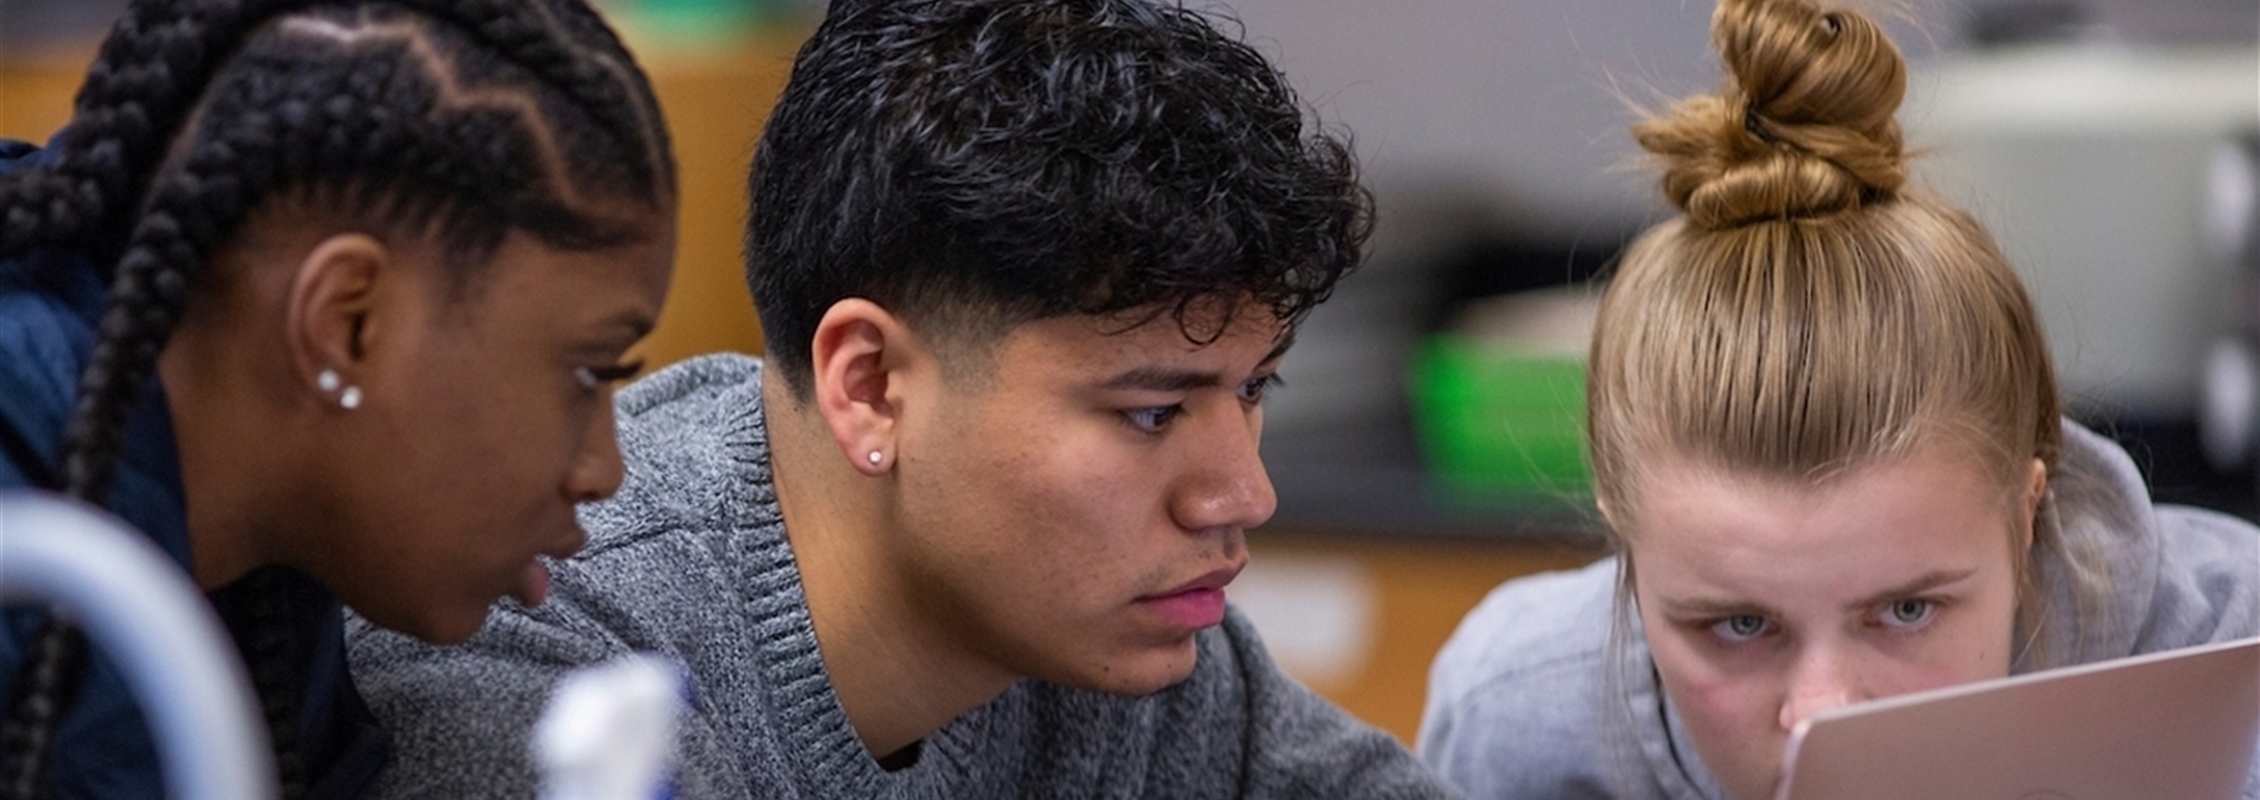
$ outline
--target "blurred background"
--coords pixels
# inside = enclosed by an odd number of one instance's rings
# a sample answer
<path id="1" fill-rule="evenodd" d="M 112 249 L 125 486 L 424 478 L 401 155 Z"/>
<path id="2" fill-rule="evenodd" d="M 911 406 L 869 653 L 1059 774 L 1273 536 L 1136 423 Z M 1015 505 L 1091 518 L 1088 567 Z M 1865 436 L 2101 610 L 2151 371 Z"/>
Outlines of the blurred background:
<path id="1" fill-rule="evenodd" d="M 1323 126 L 1352 136 L 1381 209 L 1370 261 L 1307 321 L 1270 410 L 1264 451 L 1281 499 L 1276 520 L 1253 535 L 1254 565 L 1231 590 L 1287 669 L 1360 716 L 1412 741 L 1430 660 L 1459 618 L 1496 583 L 1534 570 L 1577 566 L 1601 554 L 1580 454 L 1582 351 L 1598 276 L 1636 232 L 1666 216 L 1626 132 L 1635 110 L 1717 87 L 1720 74 L 1706 37 L 1711 5 L 1680 0 L 1191 0 L 1239 18 L 1249 39 L 1281 65 Z M 2260 4 L 2250 0 L 1904 0 L 1894 30 L 1913 67 L 1903 122 L 1918 149 L 1917 179 L 1953 197 L 1990 225 L 2040 304 L 2075 417 L 2126 444 L 2161 500 L 2199 504 L 2251 518 L 2260 510 L 2260 233 Z M 653 76 L 674 132 L 683 171 L 682 249 L 665 319 L 643 349 L 656 364 L 719 348 L 755 352 L 761 346 L 738 261 L 745 172 L 760 125 L 822 3 L 815 0 L 613 0 L 601 3 Z M 42 141 L 61 125 L 93 44 L 123 5 L 119 0 L 0 0 L 0 135 Z"/>

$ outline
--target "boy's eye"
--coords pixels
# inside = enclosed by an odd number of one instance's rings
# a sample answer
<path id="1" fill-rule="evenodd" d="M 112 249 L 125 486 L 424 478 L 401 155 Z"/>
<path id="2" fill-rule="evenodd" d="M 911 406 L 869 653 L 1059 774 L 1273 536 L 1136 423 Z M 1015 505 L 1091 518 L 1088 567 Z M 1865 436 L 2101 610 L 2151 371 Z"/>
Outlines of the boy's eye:
<path id="1" fill-rule="evenodd" d="M 1284 380 L 1274 373 L 1257 378 L 1252 379 L 1240 385 L 1236 393 L 1241 401 L 1252 404 L 1260 402 L 1270 389 L 1284 385 Z"/>
<path id="2" fill-rule="evenodd" d="M 578 367 L 573 370 L 576 380 L 583 389 L 592 391 L 604 384 L 621 382 L 635 377 L 643 368 L 645 362 L 639 360 L 631 362 L 602 367 Z"/>
<path id="3" fill-rule="evenodd" d="M 1727 617 L 1716 622 L 1710 628 L 1713 634 L 1722 639 L 1732 642 L 1744 642 L 1754 639 L 1767 632 L 1769 626 L 1764 617 L 1748 614 Z"/>
<path id="4" fill-rule="evenodd" d="M 1929 600 L 1910 598 L 1894 602 L 1886 607 L 1882 619 L 1885 624 L 1897 627 L 1913 627 L 1928 621 L 1935 613 L 1937 604 Z"/>
<path id="5" fill-rule="evenodd" d="M 1160 433 L 1182 410 L 1180 406 L 1171 406 L 1129 409 L 1121 412 L 1129 425 L 1145 433 Z"/>

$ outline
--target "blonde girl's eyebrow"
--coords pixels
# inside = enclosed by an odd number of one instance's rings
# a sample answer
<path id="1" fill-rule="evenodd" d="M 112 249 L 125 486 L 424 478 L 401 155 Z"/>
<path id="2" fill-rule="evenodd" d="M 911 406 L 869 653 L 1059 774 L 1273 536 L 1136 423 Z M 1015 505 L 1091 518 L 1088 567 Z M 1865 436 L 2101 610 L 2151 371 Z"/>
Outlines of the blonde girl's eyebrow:
<path id="1" fill-rule="evenodd" d="M 1925 572 L 1912 579 L 1857 599 L 1846 606 L 1846 610 L 1862 610 L 1888 602 L 1915 596 L 1963 581 L 1975 574 L 1975 569 L 1938 569 Z M 1773 611 L 1760 605 L 1744 601 L 1702 597 L 1664 598 L 1659 605 L 1667 616 L 1682 618 L 1693 617 L 1721 617 L 1745 614 L 1772 615 Z"/>
<path id="2" fill-rule="evenodd" d="M 1939 569 L 1928 571 L 1908 581 L 1861 598 L 1848 605 L 1847 610 L 1865 609 L 1888 602 L 1912 597 L 1960 582 L 1974 575 L 1976 569 Z"/>
<path id="3" fill-rule="evenodd" d="M 1743 615 L 1774 616 L 1774 611 L 1761 605 L 1745 601 L 1700 597 L 1685 598 L 1665 598 L 1659 605 L 1665 616 L 1677 618 L 1714 618 Z"/>

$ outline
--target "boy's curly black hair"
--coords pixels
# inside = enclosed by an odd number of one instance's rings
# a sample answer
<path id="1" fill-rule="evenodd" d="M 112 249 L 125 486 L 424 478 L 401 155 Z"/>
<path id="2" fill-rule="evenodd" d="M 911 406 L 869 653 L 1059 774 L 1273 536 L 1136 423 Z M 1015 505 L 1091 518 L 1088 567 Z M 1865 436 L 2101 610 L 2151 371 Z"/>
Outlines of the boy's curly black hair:
<path id="1" fill-rule="evenodd" d="M 1267 305 L 1282 321 L 1298 322 L 1358 260 L 1371 226 L 1372 206 L 1345 140 L 1306 128 L 1302 106 L 1281 75 L 1254 49 L 1223 32 L 1210 14 L 1143 0 L 840 0 L 802 50 L 757 151 L 751 178 L 748 274 L 772 358 L 797 398 L 807 398 L 815 324 L 834 302 L 865 297 L 932 331 L 994 337 L 1023 322 L 1074 314 L 1130 314 L 1136 323 L 1170 315 L 1191 342 L 1207 343 L 1245 302 Z"/>

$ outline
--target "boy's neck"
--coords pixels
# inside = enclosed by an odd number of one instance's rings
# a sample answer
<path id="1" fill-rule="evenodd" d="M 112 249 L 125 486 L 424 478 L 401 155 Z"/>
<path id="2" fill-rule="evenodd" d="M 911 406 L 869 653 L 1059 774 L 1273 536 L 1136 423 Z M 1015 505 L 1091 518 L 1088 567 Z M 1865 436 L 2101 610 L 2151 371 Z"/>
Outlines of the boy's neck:
<path id="1" fill-rule="evenodd" d="M 849 566 L 850 561 L 800 550 L 802 539 L 788 518 L 787 531 L 794 541 L 819 647 L 834 693 L 867 751 L 883 766 L 947 724 L 1002 694 L 1019 678 L 950 641 L 948 632 L 927 623 L 900 601 L 900 595 L 882 596 L 875 590 L 879 582 L 870 570 Z"/>
<path id="2" fill-rule="evenodd" d="M 1019 677 L 968 648 L 950 629 L 927 618 L 878 545 L 885 535 L 877 513 L 885 479 L 866 477 L 839 463 L 830 441 L 775 402 L 768 405 L 772 477 L 789 542 L 800 573 L 821 656 L 834 691 L 855 732 L 874 760 L 889 768 L 908 765 L 915 745 L 953 720 L 1003 694 Z"/>

